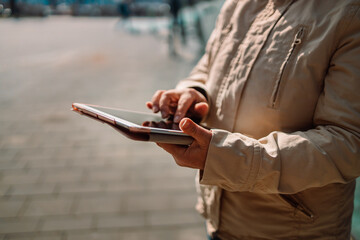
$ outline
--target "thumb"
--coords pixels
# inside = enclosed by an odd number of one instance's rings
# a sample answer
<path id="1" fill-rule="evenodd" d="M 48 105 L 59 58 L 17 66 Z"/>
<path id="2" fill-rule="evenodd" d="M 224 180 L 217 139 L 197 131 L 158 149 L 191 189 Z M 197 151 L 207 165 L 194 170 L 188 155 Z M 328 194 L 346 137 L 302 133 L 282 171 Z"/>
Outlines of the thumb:
<path id="1" fill-rule="evenodd" d="M 191 119 L 187 118 L 183 118 L 180 122 L 179 126 L 182 131 L 187 134 L 194 138 L 197 141 L 201 143 L 206 143 L 208 140 L 208 138 L 211 138 L 211 134 L 209 131 L 193 122 Z"/>

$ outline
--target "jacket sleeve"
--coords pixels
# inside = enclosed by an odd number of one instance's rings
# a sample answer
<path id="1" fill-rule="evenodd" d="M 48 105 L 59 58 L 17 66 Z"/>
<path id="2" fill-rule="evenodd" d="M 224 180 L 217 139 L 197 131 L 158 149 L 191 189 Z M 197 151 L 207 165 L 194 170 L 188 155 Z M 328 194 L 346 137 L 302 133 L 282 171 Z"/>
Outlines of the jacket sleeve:
<path id="1" fill-rule="evenodd" d="M 195 87 L 204 89 L 206 92 L 206 83 L 211 66 L 211 62 L 215 56 L 213 52 L 216 47 L 214 47 L 215 44 L 224 37 L 223 33 L 228 30 L 230 20 L 235 8 L 234 1 L 228 0 L 224 2 L 216 21 L 216 25 L 210 36 L 206 45 L 205 53 L 191 72 L 188 78 L 186 78 L 179 82 L 176 88 L 180 89 L 182 88 Z"/>
<path id="2" fill-rule="evenodd" d="M 209 39 L 207 46 L 207 49 L 205 53 L 194 68 L 193 69 L 188 77 L 182 80 L 177 84 L 176 89 L 193 88 L 195 89 L 204 95 L 208 101 L 209 106 L 211 105 L 210 100 L 208 97 L 206 85 L 206 81 L 208 78 L 209 64 L 210 58 L 210 54 L 208 50 L 208 46 L 212 44 L 212 39 L 211 39 L 215 34 L 215 29 Z"/>
<path id="3" fill-rule="evenodd" d="M 232 133 L 221 130 L 213 130 L 213 135 L 208 152 L 206 163 L 199 183 L 209 185 L 216 185 L 229 191 L 250 191 L 262 193 L 279 193 L 290 194 L 302 191 L 309 188 L 320 187 L 333 183 L 344 183 L 351 182 L 360 175 L 360 40 L 360 16 L 359 11 L 353 22 L 348 28 L 339 43 L 338 48 L 333 55 L 325 78 L 323 91 L 320 95 L 314 115 L 314 129 L 290 133 L 274 132 L 258 140 L 245 136 L 239 133 Z"/>
<path id="4" fill-rule="evenodd" d="M 193 69 L 188 77 L 182 80 L 177 84 L 176 88 L 179 89 L 193 87 L 197 87 L 202 89 L 206 91 L 206 80 L 208 79 L 208 75 L 210 58 L 210 54 L 212 42 L 213 42 L 216 35 L 216 28 L 212 33 L 207 44 L 206 50 L 204 54 Z"/>

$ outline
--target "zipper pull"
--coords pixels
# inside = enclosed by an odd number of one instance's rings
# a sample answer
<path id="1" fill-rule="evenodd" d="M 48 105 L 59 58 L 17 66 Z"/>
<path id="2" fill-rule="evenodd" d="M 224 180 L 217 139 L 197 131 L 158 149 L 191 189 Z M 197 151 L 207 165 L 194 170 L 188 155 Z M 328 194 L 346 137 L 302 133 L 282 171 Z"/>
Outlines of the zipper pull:
<path id="1" fill-rule="evenodd" d="M 229 34 L 227 33 L 231 32 L 233 26 L 232 25 L 234 24 L 230 23 L 220 32 L 223 34 Z"/>
<path id="2" fill-rule="evenodd" d="M 302 40 L 302 37 L 304 32 L 304 28 L 301 28 L 297 33 L 295 37 L 294 44 L 294 45 L 298 45 L 301 44 Z"/>

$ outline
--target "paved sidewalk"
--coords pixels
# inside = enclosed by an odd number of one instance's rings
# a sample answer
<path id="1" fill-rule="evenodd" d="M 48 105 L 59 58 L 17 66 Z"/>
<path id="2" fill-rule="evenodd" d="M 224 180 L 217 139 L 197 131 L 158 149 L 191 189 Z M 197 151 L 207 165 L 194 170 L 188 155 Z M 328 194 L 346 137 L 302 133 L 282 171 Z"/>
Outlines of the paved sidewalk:
<path id="1" fill-rule="evenodd" d="M 149 239 L 205 239 L 203 221 L 194 210 L 196 198 L 194 183 L 195 171 L 176 166 L 171 157 L 151 143 L 135 142 L 127 139 L 108 127 L 80 116 L 70 111 L 72 101 L 145 110 L 145 101 L 149 100 L 155 90 L 160 88 L 167 89 L 173 87 L 178 80 L 186 76 L 194 64 L 194 58 L 170 58 L 167 52 L 168 48 L 164 38 L 147 34 L 130 35 L 116 28 L 117 18 L 86 18 L 52 17 L 44 19 L 2 19 L 0 26 L 0 227 L 0 240 L 17 239 L 75 240 L 86 239 Z"/>

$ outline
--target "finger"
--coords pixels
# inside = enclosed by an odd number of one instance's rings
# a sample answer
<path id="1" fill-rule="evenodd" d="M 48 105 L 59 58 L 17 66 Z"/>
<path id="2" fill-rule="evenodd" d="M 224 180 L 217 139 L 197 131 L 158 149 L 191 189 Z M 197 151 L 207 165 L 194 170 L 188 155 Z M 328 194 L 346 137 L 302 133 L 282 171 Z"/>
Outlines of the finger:
<path id="1" fill-rule="evenodd" d="M 173 116 L 175 114 L 177 107 L 175 106 L 176 107 L 171 106 L 174 105 L 170 103 L 169 110 L 169 114 Z"/>
<path id="2" fill-rule="evenodd" d="M 186 148 L 182 146 L 173 144 L 161 143 L 156 143 L 158 146 L 162 148 L 167 152 L 175 157 L 176 156 L 182 155 L 186 150 Z"/>
<path id="3" fill-rule="evenodd" d="M 159 106 L 159 102 L 162 95 L 165 91 L 166 90 L 160 90 L 156 91 L 152 98 L 151 103 L 152 101 L 152 109 L 154 113 L 156 113 L 160 110 Z"/>
<path id="4" fill-rule="evenodd" d="M 205 102 L 201 102 L 196 104 L 195 103 L 194 110 L 197 116 L 203 117 L 204 116 L 208 113 L 209 109 L 209 107 L 208 103 Z"/>
<path id="5" fill-rule="evenodd" d="M 149 127 L 158 128 L 158 123 L 154 121 L 151 121 L 149 125 Z"/>
<path id="6" fill-rule="evenodd" d="M 142 123 L 142 127 L 143 126 L 149 127 L 150 126 L 150 122 L 148 121 L 146 121 Z"/>
<path id="7" fill-rule="evenodd" d="M 164 121 L 160 121 L 159 123 L 158 121 L 158 128 L 168 129 L 166 128 L 168 128 L 166 123 Z"/>
<path id="8" fill-rule="evenodd" d="M 178 165 L 182 166 L 186 166 L 185 162 L 181 161 L 182 158 L 178 156 L 184 156 L 187 150 L 187 148 L 186 147 L 173 144 L 159 143 L 157 143 L 157 145 L 173 156 L 173 157 Z"/>
<path id="9" fill-rule="evenodd" d="M 189 109 L 195 100 L 191 94 L 185 93 L 181 95 L 179 100 L 178 103 L 177 109 L 174 117 L 174 121 L 175 123 L 179 123 L 182 118 L 184 118 Z"/>
<path id="10" fill-rule="evenodd" d="M 162 117 L 165 118 L 169 117 L 174 111 L 171 106 L 175 103 L 178 98 L 178 94 L 174 91 L 170 90 L 169 91 L 165 91 L 161 96 L 159 102 L 159 106 L 161 113 Z"/>
<path id="11" fill-rule="evenodd" d="M 179 125 L 175 123 L 172 123 L 170 129 L 175 130 L 180 130 Z"/>
<path id="12" fill-rule="evenodd" d="M 153 106 L 152 102 L 148 101 L 147 103 L 146 101 L 146 106 L 150 109 L 154 108 L 153 107 Z"/>
<path id="13" fill-rule="evenodd" d="M 210 142 L 212 134 L 210 131 L 198 125 L 188 118 L 183 118 L 185 119 L 182 119 L 179 125 L 181 130 L 185 133 L 189 135 L 195 139 L 199 144 L 207 144 Z"/>

